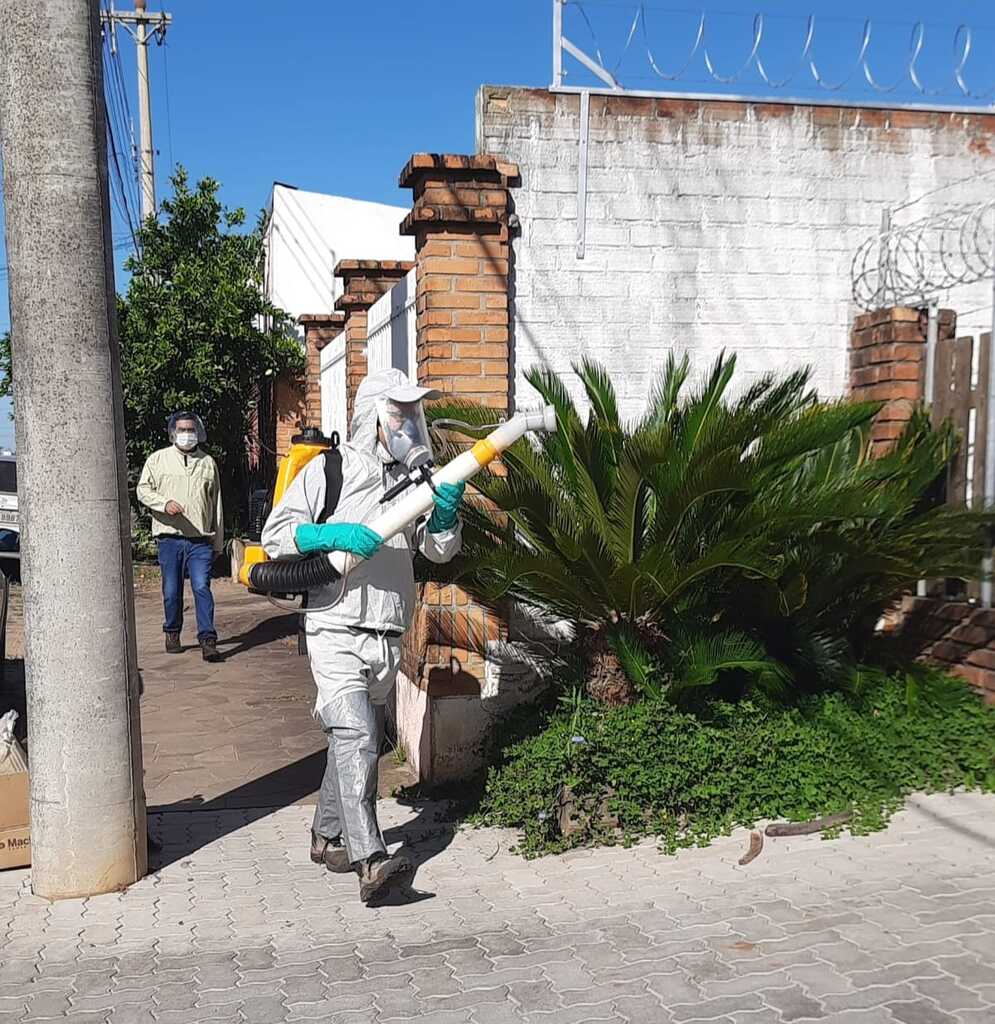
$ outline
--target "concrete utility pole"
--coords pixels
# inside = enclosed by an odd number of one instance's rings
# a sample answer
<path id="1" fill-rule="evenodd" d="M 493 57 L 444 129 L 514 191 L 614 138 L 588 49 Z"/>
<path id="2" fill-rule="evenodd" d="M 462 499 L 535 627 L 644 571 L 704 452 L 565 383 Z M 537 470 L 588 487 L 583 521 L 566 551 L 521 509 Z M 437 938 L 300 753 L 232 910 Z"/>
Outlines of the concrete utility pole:
<path id="1" fill-rule="evenodd" d="M 121 382 L 115 315 L 98 0 L 0 0 L 0 144 L 2 150 L 21 509 L 26 521 L 22 539 L 32 846 L 32 882 L 35 893 L 48 898 L 78 897 L 118 890 L 140 879 L 147 871 L 147 852 Z"/>
<path id="2" fill-rule="evenodd" d="M 151 38 L 161 45 L 164 40 L 167 28 L 171 22 L 171 15 L 162 12 L 150 15 L 147 10 L 147 0 L 134 0 L 135 6 L 133 12 L 109 10 L 101 12 L 102 20 L 110 26 L 111 33 L 115 35 L 117 25 L 122 24 L 135 40 L 137 57 L 137 74 L 140 121 L 140 155 L 141 215 L 143 220 L 156 213 L 154 155 L 149 74 L 148 67 L 148 44 Z"/>

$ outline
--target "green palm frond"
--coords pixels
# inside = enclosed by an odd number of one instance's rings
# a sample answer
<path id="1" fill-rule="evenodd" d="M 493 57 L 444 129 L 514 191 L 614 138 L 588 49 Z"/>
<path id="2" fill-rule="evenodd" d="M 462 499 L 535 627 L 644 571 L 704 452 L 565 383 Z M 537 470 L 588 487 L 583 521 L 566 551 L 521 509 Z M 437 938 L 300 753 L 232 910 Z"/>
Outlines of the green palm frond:
<path id="1" fill-rule="evenodd" d="M 762 643 L 741 632 L 729 631 L 715 634 L 700 633 L 681 636 L 677 643 L 674 674 L 667 692 L 668 699 L 679 702 L 688 697 L 688 692 L 713 686 L 724 674 L 741 673 L 749 677 L 756 687 L 770 694 L 783 695 L 790 685 L 791 675 L 786 667 L 768 655 Z"/>
<path id="2" fill-rule="evenodd" d="M 550 369 L 529 370 L 528 381 L 557 411 L 558 432 L 524 439 L 503 454 L 503 471 L 479 474 L 473 482 L 481 500 L 469 503 L 465 516 L 464 555 L 455 572 L 463 584 L 488 603 L 515 599 L 593 632 L 605 631 L 622 666 L 643 693 L 669 677 L 676 693 L 761 689 L 773 695 L 851 684 L 857 661 L 873 648 L 874 624 L 883 610 L 918 577 L 976 578 L 992 513 L 936 506 L 935 487 L 959 442 L 950 427 L 932 428 L 925 413 L 917 413 L 889 455 L 872 458 L 869 425 L 877 407 L 869 403 L 820 402 L 810 387 L 808 370 L 760 377 L 734 392 L 735 357 L 722 354 L 699 383 L 690 384 L 690 361 L 671 355 L 649 398 L 645 416 L 624 424 L 609 373 L 588 359 L 574 367 L 586 398 L 583 405 Z M 482 426 L 495 414 L 460 403 L 441 403 L 431 411 Z M 444 458 L 464 449 L 477 434 L 446 429 L 439 447 Z"/>

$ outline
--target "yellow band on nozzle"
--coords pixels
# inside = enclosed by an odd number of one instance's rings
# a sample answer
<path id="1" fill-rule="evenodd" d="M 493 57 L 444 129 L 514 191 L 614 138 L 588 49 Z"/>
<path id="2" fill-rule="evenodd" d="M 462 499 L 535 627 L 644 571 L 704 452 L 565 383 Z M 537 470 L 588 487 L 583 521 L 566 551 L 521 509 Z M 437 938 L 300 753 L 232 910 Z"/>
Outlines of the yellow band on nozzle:
<path id="1" fill-rule="evenodd" d="M 472 447 L 471 452 L 480 466 L 486 465 L 498 456 L 499 452 L 495 445 L 487 438 L 477 441 Z"/>

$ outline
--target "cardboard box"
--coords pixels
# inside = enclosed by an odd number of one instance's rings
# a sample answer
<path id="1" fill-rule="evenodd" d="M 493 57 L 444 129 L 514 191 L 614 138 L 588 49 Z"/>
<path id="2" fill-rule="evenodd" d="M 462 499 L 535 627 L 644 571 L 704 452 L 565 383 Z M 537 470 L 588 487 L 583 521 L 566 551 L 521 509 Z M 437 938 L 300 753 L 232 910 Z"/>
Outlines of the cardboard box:
<path id="1" fill-rule="evenodd" d="M 0 869 L 30 866 L 29 783 L 28 771 L 19 771 L 8 774 L 0 774 Z"/>

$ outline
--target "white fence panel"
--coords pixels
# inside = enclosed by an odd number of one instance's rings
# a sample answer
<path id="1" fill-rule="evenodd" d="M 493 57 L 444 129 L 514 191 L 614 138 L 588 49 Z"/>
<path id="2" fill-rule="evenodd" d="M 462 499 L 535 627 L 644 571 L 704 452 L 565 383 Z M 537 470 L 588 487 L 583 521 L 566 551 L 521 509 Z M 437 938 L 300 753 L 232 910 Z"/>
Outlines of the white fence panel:
<path id="1" fill-rule="evenodd" d="M 369 372 L 390 368 L 400 369 L 413 379 L 417 378 L 416 345 L 416 277 L 414 268 L 369 309 L 367 324 L 367 359 Z"/>
<path id="2" fill-rule="evenodd" d="M 322 416 L 322 431 L 327 436 L 331 436 L 332 432 L 337 432 L 341 440 L 346 441 L 348 434 L 345 344 L 345 335 L 342 333 L 322 349 L 320 356 L 320 392 Z"/>

